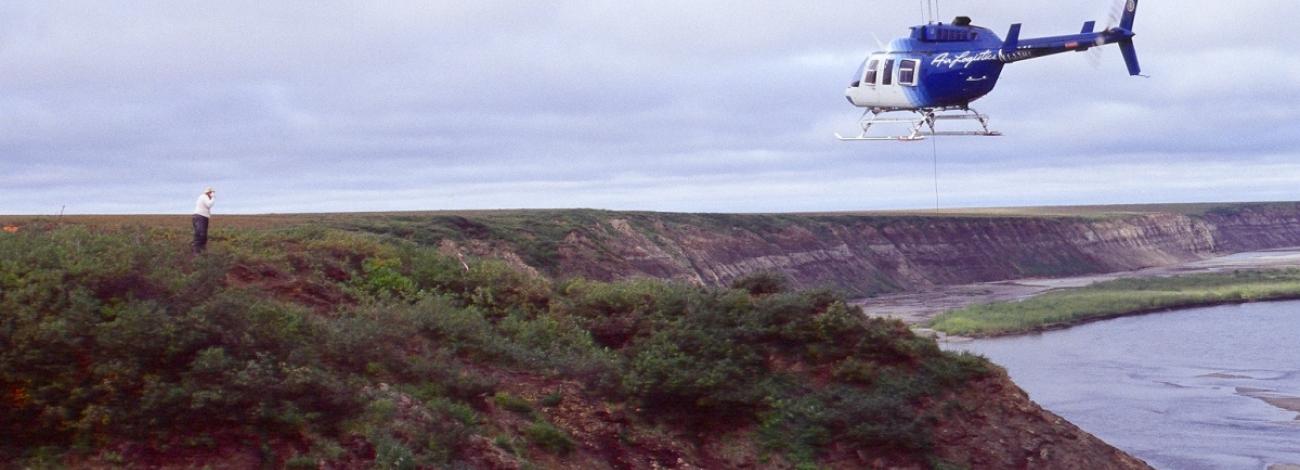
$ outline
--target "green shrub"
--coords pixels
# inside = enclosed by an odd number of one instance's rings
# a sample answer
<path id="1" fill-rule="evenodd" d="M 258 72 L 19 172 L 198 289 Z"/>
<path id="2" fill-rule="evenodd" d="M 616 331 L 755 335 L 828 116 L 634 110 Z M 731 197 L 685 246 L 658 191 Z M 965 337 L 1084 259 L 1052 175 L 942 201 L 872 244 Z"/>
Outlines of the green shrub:
<path id="1" fill-rule="evenodd" d="M 521 272 L 498 260 L 471 260 L 467 272 L 459 261 L 426 249 L 407 253 L 411 262 L 410 277 L 417 288 L 433 293 L 448 295 L 462 305 L 476 307 L 494 316 L 504 316 L 513 311 L 535 314 L 546 310 L 550 299 L 550 284 L 545 278 Z"/>
<path id="2" fill-rule="evenodd" d="M 513 412 L 526 415 L 532 413 L 533 409 L 530 403 L 522 398 L 510 394 L 505 392 L 498 392 L 494 397 L 494 402 L 503 409 Z"/>
<path id="3" fill-rule="evenodd" d="M 447 375 L 444 380 L 449 396 L 466 401 L 476 401 L 492 393 L 499 385 L 495 378 L 468 370 L 462 370 L 457 373 Z"/>
<path id="4" fill-rule="evenodd" d="M 547 394 L 542 397 L 539 403 L 544 407 L 552 408 L 558 406 L 562 403 L 563 399 L 563 395 L 558 391 Z"/>
<path id="5" fill-rule="evenodd" d="M 832 371 L 832 377 L 841 382 L 865 385 L 869 385 L 880 373 L 880 369 L 876 363 L 855 358 L 849 358 L 838 363 Z"/>
<path id="6" fill-rule="evenodd" d="M 963 351 L 958 353 L 948 352 L 943 352 L 943 360 L 931 360 L 925 362 L 924 369 L 928 376 L 932 377 L 937 385 L 945 388 L 958 386 L 970 381 L 992 376 L 996 367 L 986 359 L 978 355 Z"/>
<path id="7" fill-rule="evenodd" d="M 644 334 L 652 327 L 649 323 L 653 319 L 671 316 L 686 310 L 686 300 L 690 295 L 686 287 L 644 279 L 614 283 L 603 283 L 577 279 L 572 279 L 558 287 L 558 298 L 552 304 L 552 312 L 576 319 L 587 330 L 599 345 L 615 349 L 625 347 L 635 336 Z"/>
<path id="8" fill-rule="evenodd" d="M 379 468 L 390 469 L 397 469 L 402 470 L 419 468 L 417 461 L 416 455 L 402 443 L 395 440 L 386 438 L 371 442 L 375 449 L 375 456 L 374 465 Z"/>
<path id="9" fill-rule="evenodd" d="M 732 288 L 746 291 L 753 295 L 769 295 L 784 292 L 788 290 L 790 282 L 787 276 L 780 272 L 768 271 L 760 271 L 745 275 L 734 280 L 731 284 Z"/>
<path id="10" fill-rule="evenodd" d="M 448 398 L 436 398 L 428 401 L 425 404 L 435 415 L 445 417 L 450 419 L 464 427 L 471 428 L 479 424 L 480 418 L 473 408 L 460 401 L 456 401 Z"/>
<path id="11" fill-rule="evenodd" d="M 401 262 L 395 259 L 375 258 L 367 258 L 362 265 L 364 276 L 361 280 L 361 288 L 370 295 L 382 297 L 391 297 L 401 299 L 408 299 L 415 296 L 417 289 L 415 282 L 403 275 L 397 270 Z"/>
<path id="12" fill-rule="evenodd" d="M 512 439 L 503 435 L 499 435 L 493 438 L 494 445 L 512 455 L 518 455 L 518 451 Z"/>
<path id="13" fill-rule="evenodd" d="M 307 470 L 320 468 L 316 458 L 309 455 L 299 455 L 288 459 L 284 463 L 284 468 L 289 469 Z"/>
<path id="14" fill-rule="evenodd" d="M 540 421 L 532 424 L 524 430 L 524 434 L 531 443 L 549 452 L 560 455 L 567 455 L 575 449 L 575 444 L 568 434 L 549 423 Z"/>
<path id="15" fill-rule="evenodd" d="M 820 397 L 804 396 L 774 399 L 769 401 L 767 410 L 759 414 L 760 424 L 757 434 L 760 444 L 766 448 L 784 453 L 794 463 L 806 463 L 815 461 L 820 449 L 829 444 L 833 438 L 833 433 L 827 426 L 833 417 L 825 402 Z"/>

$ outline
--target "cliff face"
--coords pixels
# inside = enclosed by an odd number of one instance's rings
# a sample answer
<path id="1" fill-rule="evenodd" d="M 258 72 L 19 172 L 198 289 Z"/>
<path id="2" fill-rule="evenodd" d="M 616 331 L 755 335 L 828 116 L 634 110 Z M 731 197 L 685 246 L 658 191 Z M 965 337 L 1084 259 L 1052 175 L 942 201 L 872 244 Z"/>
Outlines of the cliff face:
<path id="1" fill-rule="evenodd" d="M 1238 252 L 1300 245 L 1300 205 L 1250 205 L 1211 211 L 1202 216 L 1202 220 L 1213 228 L 1213 232 L 1219 252 Z"/>
<path id="2" fill-rule="evenodd" d="M 859 295 L 915 289 L 938 285 L 994 281 L 1029 277 L 1064 276 L 1118 271 L 1178 263 L 1227 253 L 1300 245 L 1300 204 L 1260 204 L 1223 206 L 1195 213 L 1155 210 L 1075 216 L 1045 215 L 992 216 L 988 215 L 711 215 L 599 212 L 588 213 L 551 242 L 554 249 L 551 257 L 530 264 L 557 277 L 578 276 L 602 280 L 648 277 L 676 279 L 707 285 L 722 285 L 755 271 L 780 271 L 798 287 L 832 286 Z M 551 219 L 538 215 L 536 224 L 551 224 Z M 491 215 L 482 215 L 483 224 L 491 226 Z"/>

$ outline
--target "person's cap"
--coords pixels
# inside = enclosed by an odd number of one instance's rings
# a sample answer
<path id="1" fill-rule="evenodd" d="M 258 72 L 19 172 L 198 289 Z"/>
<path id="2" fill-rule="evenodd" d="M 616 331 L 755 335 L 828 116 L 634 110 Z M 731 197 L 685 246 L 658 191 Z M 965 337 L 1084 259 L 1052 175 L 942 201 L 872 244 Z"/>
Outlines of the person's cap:
<path id="1" fill-rule="evenodd" d="M 207 187 L 204 192 L 204 193 L 215 192 L 215 190 L 211 187 Z"/>

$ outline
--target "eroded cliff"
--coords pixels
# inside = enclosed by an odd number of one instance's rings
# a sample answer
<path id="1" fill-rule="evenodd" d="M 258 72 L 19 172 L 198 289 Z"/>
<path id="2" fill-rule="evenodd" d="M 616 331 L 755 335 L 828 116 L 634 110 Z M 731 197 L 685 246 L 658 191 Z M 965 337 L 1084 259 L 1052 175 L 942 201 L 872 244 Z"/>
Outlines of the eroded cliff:
<path id="1" fill-rule="evenodd" d="M 1063 210 L 1030 209 L 1008 215 L 991 211 L 947 214 L 686 214 L 592 211 L 532 211 L 497 213 L 408 215 L 397 227 L 390 216 L 382 228 L 363 224 L 359 228 L 411 236 L 477 255 L 515 257 L 521 262 L 556 277 L 582 277 L 603 280 L 649 277 L 681 280 L 707 285 L 723 285 L 755 271 L 781 271 L 798 287 L 832 287 L 862 296 L 951 284 L 1109 272 L 1172 264 L 1226 253 L 1300 245 L 1300 205 L 1290 203 L 1222 205 L 1115 207 Z"/>

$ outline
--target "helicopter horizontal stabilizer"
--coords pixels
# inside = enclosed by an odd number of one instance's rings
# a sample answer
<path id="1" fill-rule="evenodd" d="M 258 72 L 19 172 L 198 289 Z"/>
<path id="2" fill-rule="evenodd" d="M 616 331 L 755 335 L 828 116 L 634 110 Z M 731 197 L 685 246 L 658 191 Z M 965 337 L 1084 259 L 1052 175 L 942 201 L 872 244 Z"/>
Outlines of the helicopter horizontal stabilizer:
<path id="1" fill-rule="evenodd" d="M 1081 34 L 1085 34 L 1094 33 L 1096 21 L 1088 21 L 1083 24 Z"/>

